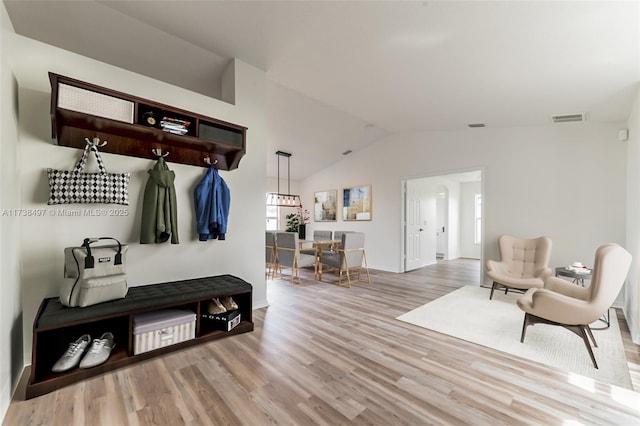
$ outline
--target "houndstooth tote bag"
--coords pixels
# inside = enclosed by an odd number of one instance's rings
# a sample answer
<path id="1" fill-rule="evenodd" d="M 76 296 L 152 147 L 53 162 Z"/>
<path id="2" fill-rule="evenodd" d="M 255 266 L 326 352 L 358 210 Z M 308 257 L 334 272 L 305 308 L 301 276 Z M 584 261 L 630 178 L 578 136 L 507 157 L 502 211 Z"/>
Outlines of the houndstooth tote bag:
<path id="1" fill-rule="evenodd" d="M 104 203 L 128 205 L 128 186 L 130 179 L 130 173 L 108 173 L 99 154 L 96 144 L 89 142 L 85 147 L 84 152 L 73 170 L 59 170 L 48 168 L 47 172 L 50 189 L 49 205 L 56 204 L 87 203 Z M 90 150 L 95 154 L 100 173 L 83 173 Z"/>

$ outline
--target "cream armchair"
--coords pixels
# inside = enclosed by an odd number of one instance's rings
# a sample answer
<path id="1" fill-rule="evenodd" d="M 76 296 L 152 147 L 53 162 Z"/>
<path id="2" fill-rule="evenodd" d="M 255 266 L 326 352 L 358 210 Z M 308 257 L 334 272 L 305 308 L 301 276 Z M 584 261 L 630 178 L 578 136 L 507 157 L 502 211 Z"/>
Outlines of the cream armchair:
<path id="1" fill-rule="evenodd" d="M 498 239 L 501 261 L 487 260 L 487 274 L 493 281 L 490 297 L 492 299 L 494 291 L 499 286 L 505 288 L 505 294 L 511 289 L 527 290 L 531 288 L 542 288 L 545 278 L 552 275 L 552 270 L 548 266 L 552 245 L 551 239 L 545 236 L 533 239 L 520 239 L 512 236 L 504 235 Z"/>
<path id="2" fill-rule="evenodd" d="M 532 288 L 516 301 L 525 314 L 520 342 L 524 342 L 526 329 L 529 325 L 540 323 L 562 326 L 582 338 L 588 351 L 595 368 L 599 368 L 589 342 L 588 335 L 594 346 L 598 347 L 589 325 L 597 320 L 606 313 L 620 291 L 624 283 L 631 264 L 631 255 L 623 248 L 616 244 L 607 244 L 599 247 L 596 251 L 590 287 L 585 288 L 559 278 L 551 277 L 547 278 L 544 283 L 544 288 Z"/>

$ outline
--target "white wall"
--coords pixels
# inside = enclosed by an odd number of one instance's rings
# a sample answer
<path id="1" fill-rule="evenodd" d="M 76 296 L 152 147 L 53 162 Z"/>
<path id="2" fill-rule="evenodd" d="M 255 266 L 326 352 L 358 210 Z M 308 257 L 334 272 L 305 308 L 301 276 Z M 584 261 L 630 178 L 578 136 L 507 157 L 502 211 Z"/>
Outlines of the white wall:
<path id="1" fill-rule="evenodd" d="M 521 128 L 476 129 L 391 135 L 362 151 L 355 153 L 323 171 L 301 182 L 302 195 L 309 198 L 314 191 L 355 185 L 372 184 L 373 200 L 373 220 L 365 222 L 335 222 L 333 229 L 349 228 L 367 233 L 366 247 L 369 267 L 398 272 L 401 264 L 401 181 L 407 178 L 440 175 L 483 168 L 485 229 L 483 247 L 485 259 L 498 258 L 497 239 L 503 232 L 524 237 L 550 236 L 554 242 L 551 265 L 564 265 L 576 259 L 591 265 L 596 247 L 607 242 L 625 243 L 626 180 L 626 146 L 617 141 L 618 130 L 624 123 L 600 124 L 586 122 Z"/>
<path id="2" fill-rule="evenodd" d="M 7 41 L 6 33 L 13 33 L 13 29 L 7 15 L 4 3 L 0 3 L 0 53 L 0 84 L 2 96 L 0 98 L 0 288 L 2 292 L 0 299 L 0 369 L 0 424 L 6 413 L 12 395 L 24 365 L 22 345 L 23 335 L 23 320 L 21 298 L 19 253 L 21 244 L 19 239 L 21 222 L 16 213 L 20 207 L 20 193 L 18 135 L 18 85 L 12 73 L 5 54 Z"/>
<path id="3" fill-rule="evenodd" d="M 68 246 L 76 246 L 87 236 L 112 236 L 130 244 L 128 259 L 129 286 L 134 286 L 220 274 L 233 274 L 252 284 L 254 308 L 266 305 L 266 288 L 263 274 L 265 167 L 265 73 L 239 61 L 234 61 L 236 106 L 232 105 L 13 34 L 5 51 L 19 83 L 20 160 L 21 207 L 25 209 L 46 209 L 46 216 L 25 218 L 22 223 L 20 258 L 23 266 L 22 283 L 24 318 L 24 359 L 30 359 L 32 321 L 43 297 L 57 296 L 62 276 L 63 249 Z M 49 112 L 50 92 L 47 71 L 53 72 L 249 127 L 246 153 L 237 170 L 220 173 L 231 189 L 231 207 L 226 241 L 197 242 L 192 196 L 193 188 L 206 172 L 205 168 L 170 163 L 172 156 L 166 157 L 176 174 L 180 244 L 142 245 L 138 244 L 142 196 L 147 179 L 147 171 L 155 163 L 150 160 L 110 154 L 102 154 L 107 170 L 131 172 L 129 216 L 123 217 L 65 217 L 56 215 L 57 209 L 83 210 L 84 205 L 47 207 L 48 188 L 45 171 L 46 167 L 70 169 L 81 154 L 80 150 L 58 146 L 52 138 Z"/>
<path id="4" fill-rule="evenodd" d="M 474 243 L 475 233 L 475 195 L 481 193 L 481 182 L 465 182 L 460 185 L 461 190 L 460 207 L 460 256 L 466 258 L 481 259 L 481 245 Z"/>
<path id="5" fill-rule="evenodd" d="M 627 248 L 633 256 L 632 264 L 624 290 L 624 311 L 631 333 L 632 338 L 635 343 L 640 344 L 640 89 L 637 95 L 626 127 L 629 131 L 629 140 L 625 142 L 619 142 L 619 144 L 626 147 L 627 159 L 627 219 L 626 242 Z"/>

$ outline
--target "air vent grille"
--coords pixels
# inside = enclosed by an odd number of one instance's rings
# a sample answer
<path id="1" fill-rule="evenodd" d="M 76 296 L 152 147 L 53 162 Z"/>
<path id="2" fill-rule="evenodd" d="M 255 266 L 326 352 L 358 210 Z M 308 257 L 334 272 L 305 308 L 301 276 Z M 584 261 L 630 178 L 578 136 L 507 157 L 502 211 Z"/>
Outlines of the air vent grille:
<path id="1" fill-rule="evenodd" d="M 585 121 L 586 120 L 585 115 L 584 113 L 579 113 L 577 114 L 569 114 L 555 115 L 551 117 L 551 118 L 554 123 L 577 122 Z"/>

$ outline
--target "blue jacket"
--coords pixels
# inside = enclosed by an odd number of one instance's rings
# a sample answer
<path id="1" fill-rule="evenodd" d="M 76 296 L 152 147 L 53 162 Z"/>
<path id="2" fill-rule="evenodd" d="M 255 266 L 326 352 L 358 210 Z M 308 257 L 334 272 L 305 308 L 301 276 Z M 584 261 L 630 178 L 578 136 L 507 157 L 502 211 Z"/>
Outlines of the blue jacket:
<path id="1" fill-rule="evenodd" d="M 230 203 L 230 192 L 228 187 L 224 180 L 219 175 L 218 171 L 215 167 L 211 166 L 204 177 L 197 185 L 194 190 L 195 211 L 197 224 L 197 230 L 200 241 L 205 241 L 213 239 L 225 240 Z"/>

